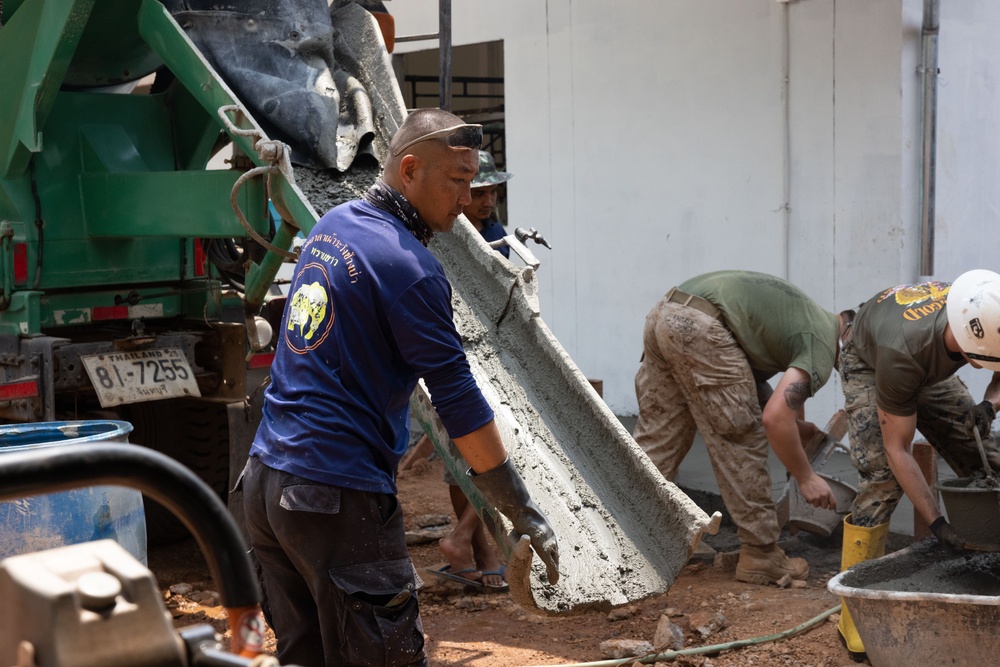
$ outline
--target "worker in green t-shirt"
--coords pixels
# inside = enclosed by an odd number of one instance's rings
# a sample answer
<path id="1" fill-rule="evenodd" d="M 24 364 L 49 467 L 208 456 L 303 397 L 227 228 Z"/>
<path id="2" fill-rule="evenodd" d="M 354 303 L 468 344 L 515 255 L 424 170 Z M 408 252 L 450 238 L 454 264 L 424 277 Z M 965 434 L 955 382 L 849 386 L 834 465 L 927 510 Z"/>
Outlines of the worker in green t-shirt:
<path id="1" fill-rule="evenodd" d="M 839 365 L 847 415 L 852 461 L 859 473 L 859 492 L 844 523 L 842 568 L 883 555 L 891 516 L 904 492 L 938 539 L 956 551 L 965 548 L 965 540 L 976 536 L 959 536 L 943 517 L 933 494 L 912 454 L 911 445 L 917 428 L 957 474 L 963 477 L 984 469 L 974 431 L 978 431 L 990 466 L 1000 472 L 1000 452 L 990 431 L 1000 399 L 1000 276 L 992 271 L 974 270 L 961 274 L 954 283 L 930 282 L 897 286 L 879 293 L 860 306 L 853 323 L 844 330 Z M 983 401 L 977 405 L 955 372 L 967 364 L 994 371 Z M 839 624 L 842 639 L 853 657 L 860 659 L 865 651 L 845 606 Z"/>
<path id="2" fill-rule="evenodd" d="M 803 404 L 826 383 L 836 362 L 839 317 L 823 309 L 797 287 L 777 277 L 749 271 L 720 271 L 695 277 L 670 290 L 650 312 L 645 323 L 643 359 L 635 379 L 639 415 L 633 436 L 665 477 L 672 482 L 682 460 L 692 445 L 696 429 L 703 436 L 725 506 L 737 527 L 741 546 L 735 579 L 760 584 L 775 583 L 787 575 L 799 581 L 808 577 L 808 565 L 803 558 L 789 558 L 776 543 L 781 530 L 771 495 L 772 484 L 768 466 L 768 443 L 796 480 L 806 501 L 820 508 L 836 508 L 836 499 L 827 483 L 814 472 L 803 449 L 803 439 L 818 431 L 814 425 L 804 421 Z M 782 376 L 773 392 L 766 381 L 781 372 Z"/>

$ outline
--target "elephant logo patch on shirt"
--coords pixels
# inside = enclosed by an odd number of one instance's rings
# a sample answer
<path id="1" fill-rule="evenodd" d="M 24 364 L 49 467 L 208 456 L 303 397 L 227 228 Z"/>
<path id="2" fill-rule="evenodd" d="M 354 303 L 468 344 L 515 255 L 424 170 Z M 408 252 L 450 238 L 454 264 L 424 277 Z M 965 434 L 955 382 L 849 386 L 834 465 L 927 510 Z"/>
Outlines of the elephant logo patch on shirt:
<path id="1" fill-rule="evenodd" d="M 334 320 L 333 308 L 328 295 L 329 285 L 325 267 L 316 263 L 310 263 L 301 271 L 300 276 L 310 269 L 317 269 L 322 273 L 323 283 L 317 280 L 300 284 L 290 299 L 285 329 L 287 343 L 292 350 L 301 354 L 316 348 L 327 336 Z"/>

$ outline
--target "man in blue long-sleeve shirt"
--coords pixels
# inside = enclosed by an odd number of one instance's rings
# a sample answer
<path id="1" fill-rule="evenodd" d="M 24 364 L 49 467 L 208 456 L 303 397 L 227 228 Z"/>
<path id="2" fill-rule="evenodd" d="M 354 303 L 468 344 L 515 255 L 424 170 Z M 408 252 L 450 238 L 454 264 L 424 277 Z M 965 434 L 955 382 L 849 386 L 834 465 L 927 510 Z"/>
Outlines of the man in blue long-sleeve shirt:
<path id="1" fill-rule="evenodd" d="M 406 550 L 402 516 L 396 496 L 395 470 L 408 442 L 409 398 L 419 378 L 424 378 L 439 416 L 470 467 L 477 489 L 525 535 L 547 566 L 550 583 L 558 579 L 556 538 L 507 458 L 489 407 L 474 380 L 452 319 L 451 288 L 437 259 L 425 247 L 434 232 L 448 232 L 470 197 L 470 183 L 477 171 L 481 129 L 439 109 L 424 109 L 409 115 L 391 142 L 383 178 L 363 198 L 334 208 L 319 221 L 303 246 L 283 320 L 263 416 L 242 480 L 246 518 L 253 549 L 262 570 L 262 586 L 282 663 L 304 665 L 377 664 L 390 666 L 426 664 L 412 565 Z"/>

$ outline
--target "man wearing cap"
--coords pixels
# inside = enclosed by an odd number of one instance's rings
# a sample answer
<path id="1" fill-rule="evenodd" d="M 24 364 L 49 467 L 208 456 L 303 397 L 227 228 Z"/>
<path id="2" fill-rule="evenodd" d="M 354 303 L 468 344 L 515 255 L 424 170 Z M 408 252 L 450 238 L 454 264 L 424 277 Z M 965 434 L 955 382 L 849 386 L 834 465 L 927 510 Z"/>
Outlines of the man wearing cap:
<path id="1" fill-rule="evenodd" d="M 504 227 L 494 216 L 499 186 L 512 178 L 513 174 L 498 170 L 493 157 L 488 151 L 479 150 L 479 170 L 471 185 L 471 202 L 463 208 L 463 212 L 467 219 L 480 233 L 487 242 L 491 242 L 502 239 L 506 234 Z M 505 245 L 496 249 L 507 258 L 511 249 Z"/>
<path id="2" fill-rule="evenodd" d="M 429 568 L 427 573 L 439 578 L 465 584 L 467 588 L 476 591 L 504 591 L 508 588 L 504 576 L 504 568 L 474 507 L 467 499 L 449 470 L 445 468 L 443 479 L 449 487 L 449 496 L 458 521 L 453 532 L 439 541 L 439 548 L 448 562 L 441 568 Z M 463 209 L 464 215 L 487 242 L 498 241 L 506 235 L 504 228 L 494 216 L 498 187 L 513 176 L 509 173 L 499 171 L 491 154 L 483 150 L 478 151 L 479 170 L 471 184 L 471 201 Z M 414 447 L 419 451 L 431 446 L 426 434 Z M 510 246 L 502 245 L 495 250 L 509 258 Z M 453 457 L 460 457 L 452 441 L 448 442 L 448 450 Z"/>
<path id="3" fill-rule="evenodd" d="M 419 377 L 425 380 L 438 414 L 470 467 L 473 481 L 486 500 L 509 518 L 517 531 L 528 536 L 554 584 L 559 576 L 556 538 L 508 458 L 490 409 L 474 379 L 453 322 L 451 290 L 440 263 L 425 246 L 434 233 L 449 231 L 468 200 L 482 138 L 481 129 L 438 109 L 411 112 L 392 139 L 383 177 L 362 198 L 332 209 L 318 221 L 303 246 L 290 291 L 260 425 L 241 479 L 248 532 L 261 571 L 265 606 L 278 641 L 278 656 L 282 665 L 427 665 L 416 597 L 416 577 L 407 550 L 395 479 L 396 467 L 408 444 L 409 399 Z"/>
<path id="4" fill-rule="evenodd" d="M 449 495 L 458 520 L 454 532 L 439 541 L 439 547 L 449 562 L 442 570 L 430 570 L 433 575 L 443 575 L 454 582 L 461 579 L 474 589 L 503 591 L 507 588 L 504 578 L 504 570 L 486 532 L 484 525 L 449 471 L 445 468 L 444 481 L 449 487 Z M 494 216 L 498 187 L 513 177 L 510 173 L 498 171 L 492 154 L 480 149 L 478 155 L 479 170 L 471 183 L 471 201 L 463 209 L 464 215 L 488 243 L 501 239 L 507 234 L 503 226 Z M 510 246 L 502 245 L 495 250 L 509 258 Z M 449 449 L 455 454 L 454 442 L 449 442 Z"/>
<path id="5" fill-rule="evenodd" d="M 903 285 L 884 290 L 861 305 L 852 324 L 843 331 L 840 367 L 853 463 L 859 473 L 859 492 L 844 523 L 842 568 L 883 555 L 891 516 L 904 492 L 941 542 L 958 551 L 976 536 L 959 536 L 943 517 L 933 494 L 912 454 L 911 447 L 917 428 L 960 477 L 984 469 L 974 431 L 979 434 L 991 468 L 1000 470 L 1000 455 L 990 429 L 1000 400 L 1000 276 L 991 271 L 975 270 L 962 274 L 953 283 L 931 282 Z M 977 404 L 955 373 L 966 364 L 994 371 L 983 401 Z M 865 650 L 845 605 L 839 624 L 841 638 L 853 658 L 862 659 Z"/>
<path id="6" fill-rule="evenodd" d="M 796 580 L 806 580 L 809 566 L 803 558 L 789 558 L 776 543 L 780 533 L 768 465 L 768 443 L 797 482 L 806 500 L 817 507 L 836 508 L 836 500 L 827 482 L 814 472 L 804 452 L 802 438 L 818 432 L 815 426 L 802 420 L 804 402 L 825 384 L 835 365 L 839 317 L 822 309 L 802 291 L 780 278 L 750 271 L 719 271 L 692 278 L 669 291 L 646 317 L 643 358 L 634 382 L 640 410 L 633 437 L 667 479 L 672 481 L 698 430 L 705 443 L 723 499 L 736 526 L 741 547 L 735 579 L 757 584 L 776 583 L 787 575 Z M 783 374 L 772 394 L 766 380 L 779 373 Z"/>

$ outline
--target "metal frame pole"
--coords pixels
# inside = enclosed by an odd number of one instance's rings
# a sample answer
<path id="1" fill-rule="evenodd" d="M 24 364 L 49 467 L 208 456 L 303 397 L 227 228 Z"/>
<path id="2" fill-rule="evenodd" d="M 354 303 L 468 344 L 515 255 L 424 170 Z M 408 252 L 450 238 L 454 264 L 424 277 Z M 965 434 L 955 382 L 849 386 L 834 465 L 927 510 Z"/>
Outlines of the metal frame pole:
<path id="1" fill-rule="evenodd" d="M 936 140 L 938 65 L 939 0 L 925 0 L 922 31 L 922 56 L 921 71 L 923 83 L 922 116 L 922 150 L 921 209 L 920 276 L 931 276 L 934 272 L 935 211 L 936 197 Z"/>
<path id="2" fill-rule="evenodd" d="M 440 75 L 440 86 L 439 105 L 442 110 L 451 111 L 452 99 L 452 59 L 451 0 L 439 0 L 439 53 Z"/>

